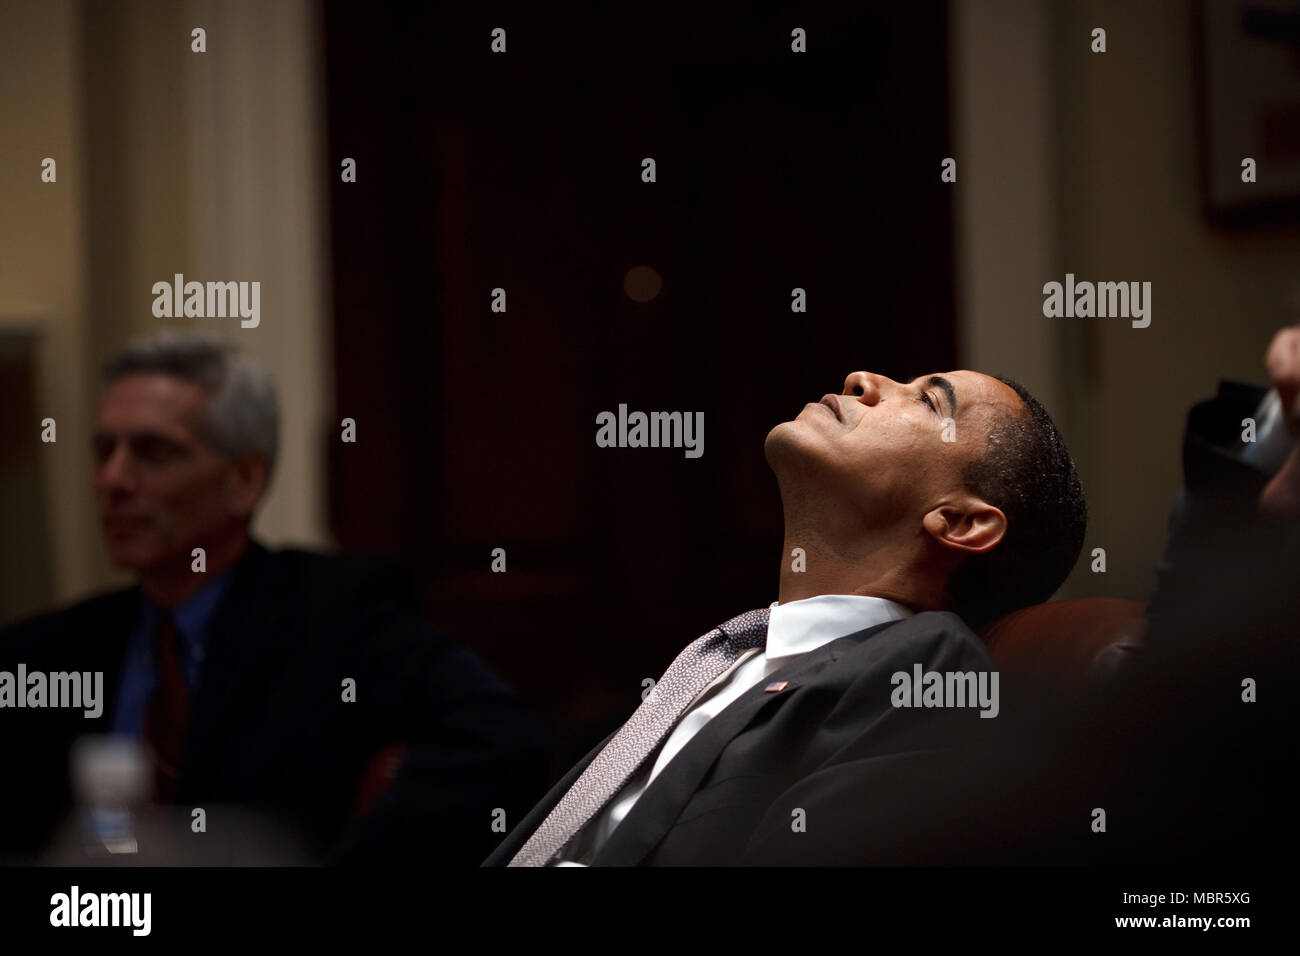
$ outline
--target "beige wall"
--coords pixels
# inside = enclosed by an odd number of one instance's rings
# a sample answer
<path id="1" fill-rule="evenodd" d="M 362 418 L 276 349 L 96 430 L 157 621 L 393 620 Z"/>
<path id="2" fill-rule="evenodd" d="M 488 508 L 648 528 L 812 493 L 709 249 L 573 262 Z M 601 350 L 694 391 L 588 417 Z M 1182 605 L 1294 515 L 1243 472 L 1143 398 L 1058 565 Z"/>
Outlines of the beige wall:
<path id="1" fill-rule="evenodd" d="M 955 52 L 980 52 L 982 63 L 967 55 L 954 73 L 956 148 L 973 151 L 968 171 L 957 200 L 963 352 L 968 365 L 1003 368 L 1035 388 L 1038 358 L 1048 354 L 1059 378 L 1045 392 L 1078 461 L 1092 510 L 1087 549 L 1105 547 L 1109 566 L 1104 576 L 1077 569 L 1061 595 L 1109 594 L 1143 599 L 1149 592 L 1171 500 L 1181 478 L 1181 435 L 1187 406 L 1213 393 L 1218 377 L 1263 381 L 1262 353 L 1274 329 L 1300 320 L 1300 228 L 1266 227 L 1213 230 L 1200 210 L 1193 24 L 1190 5 L 1179 0 L 1042 3 L 1031 0 L 953 0 Z M 1070 271 L 1080 279 L 1151 281 L 1153 310 L 1150 328 L 1136 330 L 1120 319 L 1047 319 L 1041 316 L 1041 285 Z M 1091 54 L 1088 35 L 1098 25 L 1108 32 L 1108 53 Z M 1024 191 L 1033 203 L 1008 199 Z"/>
<path id="2" fill-rule="evenodd" d="M 316 8 L 301 0 L 274 3 L 138 0 L 122 3 L 5 0 L 0 9 L 0 125 L 5 130 L 0 162 L 0 325 L 36 326 L 43 339 L 40 407 L 58 420 L 58 444 L 43 447 L 47 486 L 51 488 L 54 592 L 62 600 L 129 580 L 110 566 L 99 539 L 90 487 L 89 434 L 98 391 L 97 368 L 110 351 L 133 335 L 169 325 L 218 331 L 265 360 L 276 376 L 282 407 L 281 457 L 268 499 L 255 520 L 255 531 L 271 542 L 327 545 L 322 434 L 329 403 L 327 204 Z M 261 281 L 261 327 L 242 330 L 237 320 L 154 318 L 151 285 L 178 272 L 203 279 Z M 39 183 L 40 159 L 48 154 L 58 161 L 58 184 Z M 190 52 L 190 29 L 206 28 L 208 53 Z M 21 560 L 20 543 L 5 535 L 3 562 Z"/>
<path id="3" fill-rule="evenodd" d="M 956 0 L 950 4 L 950 87 L 953 153 L 959 167 L 953 196 L 959 353 L 965 365 L 992 373 L 1008 374 L 1025 384 L 1048 408 L 1059 408 L 1066 391 L 1059 375 L 1057 333 L 1041 316 L 1041 277 L 1054 271 L 1060 254 L 1056 244 L 1056 168 L 1049 134 L 1055 102 L 1048 78 L 1049 10 L 1038 0 L 991 0 L 985 3 Z"/>
<path id="4" fill-rule="evenodd" d="M 95 516 L 87 485 L 91 462 L 84 419 L 91 399 L 87 373 L 93 358 L 85 302 L 86 251 L 83 246 L 85 186 L 83 111 L 79 78 L 80 4 L 62 0 L 44 4 L 5 3 L 0 13 L 0 131 L 0 326 L 31 329 L 37 333 L 40 383 L 36 405 L 38 420 L 30 423 L 30 439 L 37 444 L 50 504 L 48 531 L 39 527 L 40 514 L 27 527 L 4 529 L 0 567 L 10 568 L 27 560 L 23 542 L 44 531 L 53 537 L 52 571 L 59 594 L 90 589 L 99 578 L 94 552 L 84 541 Z M 53 417 L 57 424 L 57 443 L 40 443 L 39 418 Z M 49 156 L 57 162 L 57 183 L 41 183 L 41 160 Z"/>

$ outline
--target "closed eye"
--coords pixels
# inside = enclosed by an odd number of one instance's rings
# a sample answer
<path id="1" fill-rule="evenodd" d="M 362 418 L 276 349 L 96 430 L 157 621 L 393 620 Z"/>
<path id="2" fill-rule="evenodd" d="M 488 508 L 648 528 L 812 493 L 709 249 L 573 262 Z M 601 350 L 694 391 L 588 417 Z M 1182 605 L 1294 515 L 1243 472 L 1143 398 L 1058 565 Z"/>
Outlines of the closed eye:
<path id="1" fill-rule="evenodd" d="M 937 416 L 938 413 L 938 409 L 928 393 L 922 393 L 919 397 L 921 401 L 925 403 Z"/>

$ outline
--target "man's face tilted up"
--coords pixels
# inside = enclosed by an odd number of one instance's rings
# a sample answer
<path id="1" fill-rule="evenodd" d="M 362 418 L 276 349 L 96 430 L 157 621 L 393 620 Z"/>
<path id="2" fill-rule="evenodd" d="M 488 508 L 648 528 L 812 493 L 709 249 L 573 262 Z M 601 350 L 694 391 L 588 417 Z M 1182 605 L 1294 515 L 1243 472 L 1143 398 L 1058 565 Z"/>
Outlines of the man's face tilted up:
<path id="1" fill-rule="evenodd" d="M 849 374 L 839 395 L 828 394 L 770 432 L 764 449 L 781 488 L 786 520 L 787 558 L 791 547 L 803 547 L 809 556 L 808 576 L 782 575 L 782 602 L 821 593 L 867 593 L 898 600 L 915 608 L 943 608 L 943 589 L 951 572 L 965 557 L 992 550 L 1005 536 L 1007 521 L 1004 512 L 964 486 L 963 471 L 984 454 L 991 430 L 1003 417 L 1025 414 L 1023 402 L 1013 389 L 992 376 L 966 370 L 922 375 L 905 384 L 864 370 Z"/>

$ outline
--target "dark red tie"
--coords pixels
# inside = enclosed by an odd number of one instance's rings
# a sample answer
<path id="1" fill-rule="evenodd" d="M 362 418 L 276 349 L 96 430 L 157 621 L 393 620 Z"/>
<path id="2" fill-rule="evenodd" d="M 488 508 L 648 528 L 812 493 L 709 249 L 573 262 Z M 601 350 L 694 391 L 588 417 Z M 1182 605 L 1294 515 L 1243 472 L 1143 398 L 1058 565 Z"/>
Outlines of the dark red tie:
<path id="1" fill-rule="evenodd" d="M 155 754 L 157 792 L 158 800 L 165 802 L 173 798 L 179 773 L 182 749 L 188 718 L 188 688 L 180 658 L 179 635 L 171 613 L 163 610 L 155 635 L 155 657 L 157 665 L 157 683 L 144 721 L 144 736 Z"/>

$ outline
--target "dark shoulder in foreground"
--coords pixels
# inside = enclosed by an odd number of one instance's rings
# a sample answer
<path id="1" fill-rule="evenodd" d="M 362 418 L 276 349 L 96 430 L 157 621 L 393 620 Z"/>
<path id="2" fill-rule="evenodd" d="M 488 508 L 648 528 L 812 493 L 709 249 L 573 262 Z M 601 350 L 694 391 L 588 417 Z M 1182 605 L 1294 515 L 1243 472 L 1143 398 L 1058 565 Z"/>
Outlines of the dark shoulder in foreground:
<path id="1" fill-rule="evenodd" d="M 842 656 L 867 661 L 896 656 L 922 658 L 935 664 L 966 662 L 993 663 L 985 643 L 958 615 L 950 611 L 922 611 L 900 621 L 894 622 L 863 639 L 855 634 L 841 640 L 844 648 L 838 652 Z"/>

